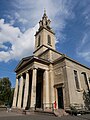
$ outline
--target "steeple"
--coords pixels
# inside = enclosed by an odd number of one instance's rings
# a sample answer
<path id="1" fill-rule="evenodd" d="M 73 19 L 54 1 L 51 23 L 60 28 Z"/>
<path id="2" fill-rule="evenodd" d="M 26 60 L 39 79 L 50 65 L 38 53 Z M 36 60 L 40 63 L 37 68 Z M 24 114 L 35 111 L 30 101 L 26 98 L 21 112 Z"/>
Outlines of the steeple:
<path id="1" fill-rule="evenodd" d="M 46 9 L 44 7 L 44 15 L 42 16 L 47 16 L 46 13 Z"/>
<path id="2" fill-rule="evenodd" d="M 40 21 L 39 22 L 39 28 L 35 35 L 35 51 L 34 52 L 36 56 L 38 53 L 41 53 L 48 48 L 56 49 L 55 48 L 55 35 L 50 25 L 51 22 L 49 18 L 48 20 L 48 17 L 46 13 L 46 11 L 44 8 L 44 13 Z"/>

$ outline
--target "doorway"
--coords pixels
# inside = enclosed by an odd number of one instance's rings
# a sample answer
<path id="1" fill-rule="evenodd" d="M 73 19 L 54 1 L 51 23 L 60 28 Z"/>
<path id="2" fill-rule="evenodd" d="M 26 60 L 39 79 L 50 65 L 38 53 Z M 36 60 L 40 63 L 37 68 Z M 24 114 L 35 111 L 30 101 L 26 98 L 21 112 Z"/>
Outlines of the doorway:
<path id="1" fill-rule="evenodd" d="M 62 87 L 58 88 L 57 88 L 58 100 L 58 109 L 61 109 L 59 108 L 63 109 L 64 108 L 63 97 L 63 91 Z"/>

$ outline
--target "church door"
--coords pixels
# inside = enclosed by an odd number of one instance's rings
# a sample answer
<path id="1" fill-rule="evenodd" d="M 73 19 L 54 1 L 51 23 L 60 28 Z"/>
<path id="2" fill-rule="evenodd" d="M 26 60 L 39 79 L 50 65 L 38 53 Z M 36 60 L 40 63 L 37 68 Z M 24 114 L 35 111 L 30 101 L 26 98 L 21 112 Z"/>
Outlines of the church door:
<path id="1" fill-rule="evenodd" d="M 58 88 L 57 87 L 58 97 L 58 108 L 62 108 L 63 109 L 64 108 L 63 99 L 63 92 L 62 87 Z"/>

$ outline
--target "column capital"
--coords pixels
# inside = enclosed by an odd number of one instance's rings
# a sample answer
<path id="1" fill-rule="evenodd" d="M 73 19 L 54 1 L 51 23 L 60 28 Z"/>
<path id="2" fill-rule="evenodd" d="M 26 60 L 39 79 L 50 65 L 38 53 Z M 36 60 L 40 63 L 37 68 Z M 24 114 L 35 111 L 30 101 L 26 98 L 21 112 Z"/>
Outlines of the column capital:
<path id="1" fill-rule="evenodd" d="M 38 69 L 38 67 L 34 66 L 33 65 L 32 70 L 34 69 Z"/>
<path id="2" fill-rule="evenodd" d="M 23 73 L 20 73 L 20 77 L 23 76 Z"/>
<path id="3" fill-rule="evenodd" d="M 16 76 L 16 78 L 17 80 L 19 76 Z"/>
<path id="4" fill-rule="evenodd" d="M 49 69 L 45 69 L 45 71 L 49 71 Z"/>
<path id="5" fill-rule="evenodd" d="M 25 73 L 29 73 L 29 70 L 28 70 L 26 71 L 25 72 Z"/>

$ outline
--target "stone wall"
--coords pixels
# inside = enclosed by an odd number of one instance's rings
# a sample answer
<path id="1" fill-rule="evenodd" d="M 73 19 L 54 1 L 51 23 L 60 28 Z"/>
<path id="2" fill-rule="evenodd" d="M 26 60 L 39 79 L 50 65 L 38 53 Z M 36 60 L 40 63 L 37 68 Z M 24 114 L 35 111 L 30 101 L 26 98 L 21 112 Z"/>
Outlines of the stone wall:
<path id="1" fill-rule="evenodd" d="M 66 59 L 65 62 L 66 60 L 66 66 L 67 76 L 68 84 L 70 99 L 70 104 L 76 103 L 79 104 L 83 104 L 84 106 L 83 94 L 84 90 L 86 90 L 87 89 L 88 90 L 85 83 L 84 77 L 83 79 L 82 77 L 82 73 L 85 72 L 87 77 L 88 86 L 90 87 L 89 79 L 90 75 L 90 70 L 87 68 L 81 65 Z M 80 87 L 80 89 L 77 89 L 76 86 L 74 74 L 74 70 L 77 71 L 79 85 Z"/>

